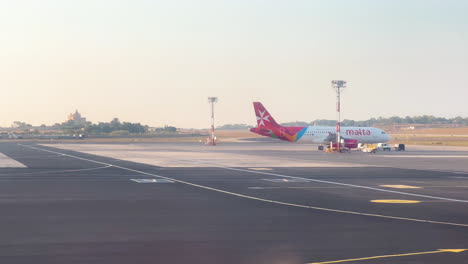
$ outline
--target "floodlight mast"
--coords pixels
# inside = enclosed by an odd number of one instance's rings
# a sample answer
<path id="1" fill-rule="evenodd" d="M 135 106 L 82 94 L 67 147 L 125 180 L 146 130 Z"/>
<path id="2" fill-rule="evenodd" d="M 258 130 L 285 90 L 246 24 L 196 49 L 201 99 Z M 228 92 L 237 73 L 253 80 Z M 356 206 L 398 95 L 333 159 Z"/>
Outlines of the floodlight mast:
<path id="1" fill-rule="evenodd" d="M 208 101 L 211 105 L 211 135 L 210 144 L 214 146 L 215 144 L 216 146 L 215 128 L 215 124 L 214 105 L 218 100 L 218 98 L 216 97 L 208 97 Z"/>
<path id="2" fill-rule="evenodd" d="M 337 151 L 341 151 L 341 109 L 340 100 L 341 92 L 345 87 L 346 89 L 347 82 L 343 80 L 332 80 L 331 84 L 332 88 L 336 90 L 337 98 L 337 118 L 336 129 L 336 133 Z"/>

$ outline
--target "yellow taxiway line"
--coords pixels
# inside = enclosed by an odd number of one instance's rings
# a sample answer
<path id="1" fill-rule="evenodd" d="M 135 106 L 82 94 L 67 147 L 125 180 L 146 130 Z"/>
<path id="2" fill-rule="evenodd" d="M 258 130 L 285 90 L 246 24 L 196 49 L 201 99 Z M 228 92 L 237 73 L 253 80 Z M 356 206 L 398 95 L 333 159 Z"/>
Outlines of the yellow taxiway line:
<path id="1" fill-rule="evenodd" d="M 387 255 L 377 256 L 360 258 L 350 259 L 331 261 L 321 262 L 307 263 L 310 264 L 322 264 L 339 263 L 356 261 L 363 260 L 367 260 L 383 258 L 401 257 L 405 256 L 420 255 L 428 254 L 445 253 L 451 252 L 452 253 L 459 253 L 468 250 L 468 249 L 439 249 L 435 251 L 420 252 L 403 254 Z"/>

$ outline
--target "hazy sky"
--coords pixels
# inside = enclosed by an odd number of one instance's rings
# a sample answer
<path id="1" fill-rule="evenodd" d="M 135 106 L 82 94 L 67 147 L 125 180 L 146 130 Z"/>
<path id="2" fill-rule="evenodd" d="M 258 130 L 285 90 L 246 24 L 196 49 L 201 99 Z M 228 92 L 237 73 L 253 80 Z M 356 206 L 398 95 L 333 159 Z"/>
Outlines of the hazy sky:
<path id="1" fill-rule="evenodd" d="M 67 113 L 77 109 L 91 121 L 110 121 L 113 117 L 156 126 L 166 124 L 182 127 L 209 127 L 208 96 L 218 96 L 217 123 L 255 123 L 252 100 L 262 101 L 279 122 L 335 118 L 335 95 L 330 86 L 331 79 L 346 79 L 349 86 L 343 95 L 343 118 L 359 120 L 381 116 L 426 114 L 449 117 L 468 115 L 468 1 L 440 0 L 322 0 L 284 1 L 266 0 L 159 1 L 129 0 L 46 0 L 16 1 L 0 0 L 0 125 L 9 126 L 15 119 L 38 125 L 65 121 Z"/>

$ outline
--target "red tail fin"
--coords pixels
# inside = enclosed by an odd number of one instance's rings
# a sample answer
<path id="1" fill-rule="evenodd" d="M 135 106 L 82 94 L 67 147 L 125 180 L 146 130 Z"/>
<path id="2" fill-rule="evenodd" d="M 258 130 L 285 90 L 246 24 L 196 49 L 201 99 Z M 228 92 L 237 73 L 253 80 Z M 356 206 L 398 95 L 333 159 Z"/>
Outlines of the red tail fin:
<path id="1" fill-rule="evenodd" d="M 256 116 L 257 122 L 258 127 L 265 127 L 267 128 L 280 127 L 280 125 L 278 125 L 274 119 L 270 114 L 260 102 L 255 102 L 253 103 Z"/>

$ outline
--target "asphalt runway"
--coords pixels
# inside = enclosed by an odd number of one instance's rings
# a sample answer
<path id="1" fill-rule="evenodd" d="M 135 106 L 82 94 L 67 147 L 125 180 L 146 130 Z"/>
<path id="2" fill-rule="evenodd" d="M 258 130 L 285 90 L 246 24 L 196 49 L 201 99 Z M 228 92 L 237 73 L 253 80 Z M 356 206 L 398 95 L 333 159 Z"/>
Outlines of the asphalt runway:
<path id="1" fill-rule="evenodd" d="M 0 152 L 23 165 L 27 168 L 0 168 L 0 263 L 279 263 L 468 263 L 468 251 L 440 251 L 440 249 L 468 249 L 468 175 L 465 171 L 468 152 L 421 150 L 403 153 L 380 153 L 376 156 L 366 156 L 360 153 L 338 155 L 308 151 L 308 147 L 278 144 L 265 151 L 261 142 L 251 145 L 234 143 L 216 147 L 168 143 L 137 146 L 129 144 L 103 155 L 94 155 L 89 151 L 109 148 L 108 143 L 78 152 L 59 146 L 12 142 L 0 144 Z M 179 166 L 158 166 L 158 151 L 174 155 L 174 163 L 186 164 Z M 144 158 L 152 164 L 130 161 Z M 278 166 L 250 166 L 257 160 L 262 165 Z M 295 166 L 288 166 L 287 159 L 294 160 Z M 203 159 L 195 160 L 201 153 L 207 154 Z M 312 162 L 326 166 L 305 166 Z M 131 154 L 139 146 L 139 153 Z"/>

